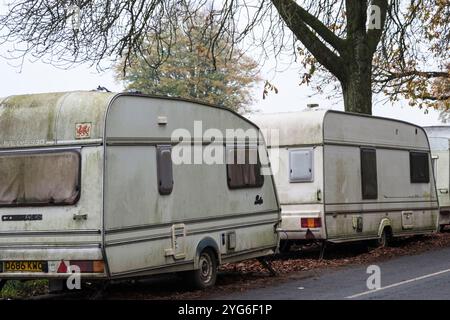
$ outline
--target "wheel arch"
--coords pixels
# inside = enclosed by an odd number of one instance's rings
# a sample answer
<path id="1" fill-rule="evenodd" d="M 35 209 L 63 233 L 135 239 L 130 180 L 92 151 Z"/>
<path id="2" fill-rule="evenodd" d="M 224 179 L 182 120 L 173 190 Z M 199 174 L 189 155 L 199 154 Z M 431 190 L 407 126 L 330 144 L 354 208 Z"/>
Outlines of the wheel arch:
<path id="1" fill-rule="evenodd" d="M 391 234 L 393 233 L 391 220 L 388 218 L 383 218 L 380 223 L 378 231 L 378 237 L 381 237 L 384 230 L 387 228 L 390 230 Z"/>
<path id="2" fill-rule="evenodd" d="M 219 247 L 214 239 L 210 237 L 206 237 L 201 240 L 198 244 L 196 250 L 194 261 L 194 269 L 198 269 L 199 267 L 199 258 L 202 251 L 208 248 L 212 249 L 216 257 L 218 265 L 222 264 L 221 263 L 221 257 L 219 249 Z"/>

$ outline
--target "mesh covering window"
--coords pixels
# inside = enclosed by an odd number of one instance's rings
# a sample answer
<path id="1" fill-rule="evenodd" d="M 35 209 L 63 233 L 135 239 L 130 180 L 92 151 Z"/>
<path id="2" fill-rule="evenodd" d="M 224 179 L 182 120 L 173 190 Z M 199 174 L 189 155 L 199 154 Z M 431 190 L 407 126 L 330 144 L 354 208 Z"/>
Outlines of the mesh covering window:
<path id="1" fill-rule="evenodd" d="M 0 205 L 5 206 L 50 205 L 69 205 L 74 204 L 78 201 L 80 194 L 80 153 L 73 151 L 68 151 L 64 152 L 32 153 L 7 155 L 0 155 Z"/>
<path id="2" fill-rule="evenodd" d="M 411 183 L 429 183 L 430 179 L 429 164 L 428 153 L 422 152 L 410 152 L 410 179 Z"/>
<path id="3" fill-rule="evenodd" d="M 247 188 L 262 187 L 264 182 L 264 177 L 261 173 L 261 166 L 259 161 L 257 148 L 241 147 L 231 148 L 227 149 L 227 173 L 228 185 L 230 189 Z"/>
<path id="4" fill-rule="evenodd" d="M 362 190 L 362 199 L 377 199 L 378 197 L 377 171 L 376 149 L 361 149 L 361 168 Z"/>

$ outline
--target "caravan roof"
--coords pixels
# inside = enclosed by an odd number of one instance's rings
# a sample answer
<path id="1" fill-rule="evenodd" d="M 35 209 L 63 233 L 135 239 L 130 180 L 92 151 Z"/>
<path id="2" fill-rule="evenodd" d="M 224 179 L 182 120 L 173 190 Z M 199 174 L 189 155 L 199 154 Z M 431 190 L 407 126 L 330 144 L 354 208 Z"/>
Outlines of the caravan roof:
<path id="1" fill-rule="evenodd" d="M 429 146 L 427 136 L 424 130 L 417 125 L 397 120 L 373 116 L 330 110 L 305 110 L 307 111 L 254 115 L 248 118 L 253 121 L 263 130 L 268 130 L 268 136 L 270 131 L 276 128 L 279 132 L 279 146 L 297 146 L 314 145 L 327 143 L 344 144 L 357 144 L 367 146 L 376 146 L 397 147 L 428 150 Z M 267 146 L 274 146 L 275 140 L 267 139 Z"/>
<path id="2" fill-rule="evenodd" d="M 125 93 L 120 94 L 91 91 L 76 91 L 70 92 L 23 95 L 0 99 L 0 149 L 8 149 L 22 147 L 46 147 L 58 145 L 68 145 L 100 143 L 104 140 L 105 133 L 109 137 L 132 136 L 138 139 L 149 136 L 152 125 L 157 123 L 155 119 L 148 119 L 148 117 L 167 116 L 170 111 L 169 121 L 165 133 L 184 127 L 191 129 L 195 120 L 202 118 L 205 128 L 210 127 L 219 129 L 240 126 L 244 129 L 257 128 L 246 119 L 228 109 L 184 99 Z M 177 117 L 178 111 L 173 109 L 182 105 L 193 108 L 188 118 Z M 111 124 L 109 131 L 105 129 L 106 117 Z M 158 137 L 163 133 L 153 130 L 153 137 Z M 236 123 L 237 118 L 241 124 Z"/>
<path id="3" fill-rule="evenodd" d="M 95 142 L 103 137 L 105 115 L 109 103 L 115 95 L 110 93 L 88 92 L 66 92 L 64 93 L 53 93 L 12 96 L 4 99 L 0 104 L 0 125 L 1 131 L 0 148 L 28 147 L 33 146 L 48 146 L 62 144 L 75 140 L 74 135 L 75 130 L 74 123 L 90 123 L 90 133 L 88 139 L 84 139 L 83 143 Z"/>
<path id="4" fill-rule="evenodd" d="M 440 138 L 445 138 L 450 139 L 450 126 L 426 126 L 428 127 L 424 127 L 429 137 Z"/>
<path id="5" fill-rule="evenodd" d="M 450 137 L 450 126 L 427 126 L 429 127 L 424 127 L 425 131 L 426 131 L 429 138 L 430 142 L 431 149 L 437 151 L 442 150 L 440 151 L 448 150 L 450 145 L 449 141 Z"/>

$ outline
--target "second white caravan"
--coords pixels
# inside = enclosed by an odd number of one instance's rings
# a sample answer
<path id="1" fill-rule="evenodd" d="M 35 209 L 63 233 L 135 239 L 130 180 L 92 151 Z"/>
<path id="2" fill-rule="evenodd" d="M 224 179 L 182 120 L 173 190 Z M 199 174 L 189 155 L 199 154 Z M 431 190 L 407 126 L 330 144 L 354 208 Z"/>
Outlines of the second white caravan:
<path id="1" fill-rule="evenodd" d="M 332 111 L 316 110 L 297 112 L 257 115 L 250 117 L 263 131 L 266 136 L 282 211 L 280 234 L 282 241 L 281 248 L 287 248 L 293 241 L 324 240 L 336 243 L 359 240 L 377 239 L 380 245 L 385 245 L 390 237 L 432 233 L 438 228 L 439 207 L 431 164 L 430 146 L 426 134 L 422 128 L 405 122 L 383 118 Z"/>
<path id="2" fill-rule="evenodd" d="M 446 225 L 450 225 L 450 126 L 431 126 L 425 128 L 429 138 L 432 155 L 433 168 L 436 179 L 436 184 L 440 207 L 440 216 L 439 223 L 442 230 Z"/>

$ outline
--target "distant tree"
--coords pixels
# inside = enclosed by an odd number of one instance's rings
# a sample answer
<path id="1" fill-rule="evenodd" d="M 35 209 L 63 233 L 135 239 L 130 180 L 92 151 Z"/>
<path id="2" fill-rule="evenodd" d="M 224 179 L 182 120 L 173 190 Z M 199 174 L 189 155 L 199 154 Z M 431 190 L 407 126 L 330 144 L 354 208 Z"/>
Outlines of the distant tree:
<path id="1" fill-rule="evenodd" d="M 135 55 L 130 59 L 123 59 L 116 67 L 116 79 L 123 81 L 127 90 L 140 91 L 144 93 L 193 99 L 228 108 L 241 113 L 247 112 L 252 99 L 252 94 L 251 90 L 256 83 L 260 81 L 258 74 L 258 63 L 238 50 L 230 51 L 226 43 L 219 43 L 224 49 L 213 57 L 208 49 L 210 39 L 208 34 L 197 26 L 202 24 L 205 18 L 201 15 L 190 19 L 179 25 L 177 40 L 171 45 L 170 50 L 164 54 L 164 62 L 161 61 L 161 49 L 146 42 L 142 46 L 140 55 Z M 163 37 L 170 38 L 169 33 L 148 34 L 148 38 Z M 214 24 L 209 27 L 215 29 Z"/>
<path id="2" fill-rule="evenodd" d="M 390 23 L 400 26 L 394 34 L 386 33 L 382 39 L 381 45 L 374 58 L 374 86 L 375 92 L 382 92 L 394 102 L 400 99 L 408 99 L 410 105 L 425 108 L 447 110 L 450 105 L 450 92 L 449 88 L 450 80 L 450 0 L 420 0 L 407 2 L 393 1 L 395 10 L 390 13 Z"/>

